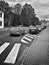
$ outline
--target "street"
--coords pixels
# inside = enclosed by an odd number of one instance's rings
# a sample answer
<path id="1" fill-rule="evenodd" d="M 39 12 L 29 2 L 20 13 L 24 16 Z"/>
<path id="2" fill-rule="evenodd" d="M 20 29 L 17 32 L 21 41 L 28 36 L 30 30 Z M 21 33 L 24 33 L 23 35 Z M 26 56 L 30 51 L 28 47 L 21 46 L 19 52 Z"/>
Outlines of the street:
<path id="1" fill-rule="evenodd" d="M 34 40 L 32 44 L 29 49 L 29 50 L 21 64 L 22 65 L 49 65 L 49 27 L 47 28 L 40 33 Z"/>
<path id="2" fill-rule="evenodd" d="M 15 65 L 15 64 L 19 65 L 20 63 L 20 61 L 21 63 L 26 54 L 31 44 L 32 41 L 33 43 L 34 35 L 29 34 L 27 33 L 28 34 L 24 34 L 21 36 L 16 37 L 18 36 L 10 36 L 9 31 L 10 30 L 6 30 L 4 31 L 0 31 L 0 65 L 10 65 L 14 64 Z M 35 36 L 36 36 L 36 35 L 35 34 Z"/>
<path id="3" fill-rule="evenodd" d="M 32 35 L 28 33 L 26 34 L 24 34 L 21 36 L 16 37 L 18 36 L 10 36 L 9 31 L 10 30 L 2 31 L 2 35 L 0 35 L 0 65 L 49 65 L 49 60 L 48 62 L 49 56 L 49 27 L 47 27 L 47 28 L 43 30 L 37 35 Z M 1 30 L 0 32 L 1 34 Z"/>
<path id="4" fill-rule="evenodd" d="M 0 65 L 49 65 L 49 0 L 0 0 Z"/>

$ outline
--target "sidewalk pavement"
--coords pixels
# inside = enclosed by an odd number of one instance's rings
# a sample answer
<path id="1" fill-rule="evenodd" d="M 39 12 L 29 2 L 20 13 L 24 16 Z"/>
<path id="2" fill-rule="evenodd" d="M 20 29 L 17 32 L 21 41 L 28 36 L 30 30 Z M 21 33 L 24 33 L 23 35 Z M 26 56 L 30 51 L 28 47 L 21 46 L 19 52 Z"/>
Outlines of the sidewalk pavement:
<path id="1" fill-rule="evenodd" d="M 8 30 L 12 28 L 17 28 L 15 27 L 3 27 L 5 28 L 0 28 L 0 31 L 3 31 Z M 27 31 L 29 31 L 29 27 L 22 27 Z"/>
<path id="2" fill-rule="evenodd" d="M 31 46 L 30 47 L 28 52 L 21 64 L 22 65 L 49 65 L 49 27 L 47 28 L 40 33 L 34 40 Z"/>
<path id="3" fill-rule="evenodd" d="M 13 27 L 7 27 L 3 28 L 0 28 L 0 31 L 3 31 L 11 29 Z"/>

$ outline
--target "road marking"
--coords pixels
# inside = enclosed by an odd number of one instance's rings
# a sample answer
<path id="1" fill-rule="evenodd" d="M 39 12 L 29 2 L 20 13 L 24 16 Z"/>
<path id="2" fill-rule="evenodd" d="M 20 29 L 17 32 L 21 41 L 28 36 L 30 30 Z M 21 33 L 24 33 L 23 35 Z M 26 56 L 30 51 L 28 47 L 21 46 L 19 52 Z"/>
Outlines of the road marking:
<path id="1" fill-rule="evenodd" d="M 1 36 L 0 37 L 2 37 L 8 35 L 9 35 L 9 33 Z"/>
<path id="2" fill-rule="evenodd" d="M 23 64 L 30 50 L 32 45 L 28 48 L 28 51 L 27 52 L 20 65 L 25 65 Z"/>
<path id="3" fill-rule="evenodd" d="M 29 41 L 33 41 L 32 40 L 24 36 L 23 38 Z"/>
<path id="4" fill-rule="evenodd" d="M 9 63 L 14 64 L 16 60 L 18 54 L 21 44 L 15 44 L 11 51 L 5 60 L 4 63 Z"/>
<path id="5" fill-rule="evenodd" d="M 27 35 L 26 35 L 25 36 L 30 38 L 32 39 L 35 38 Z"/>
<path id="6" fill-rule="evenodd" d="M 21 42 L 25 43 L 29 43 L 26 41 L 25 41 L 22 37 Z"/>
<path id="7" fill-rule="evenodd" d="M 27 35 L 33 37 L 31 36 L 35 36 L 31 34 L 27 34 Z"/>
<path id="8" fill-rule="evenodd" d="M 0 47 L 0 54 L 8 47 L 10 43 L 5 43 L 1 46 Z"/>
<path id="9" fill-rule="evenodd" d="M 36 35 L 28 34 L 27 35 L 32 37 L 36 37 Z"/>
<path id="10" fill-rule="evenodd" d="M 28 34 L 24 36 L 21 40 L 21 42 L 26 43 L 27 43 L 31 42 L 34 37 L 33 36 L 32 34 L 30 37 L 30 34 Z M 31 39 L 30 40 L 30 38 L 31 38 Z M 24 41 L 24 39 L 25 39 L 25 40 Z"/>

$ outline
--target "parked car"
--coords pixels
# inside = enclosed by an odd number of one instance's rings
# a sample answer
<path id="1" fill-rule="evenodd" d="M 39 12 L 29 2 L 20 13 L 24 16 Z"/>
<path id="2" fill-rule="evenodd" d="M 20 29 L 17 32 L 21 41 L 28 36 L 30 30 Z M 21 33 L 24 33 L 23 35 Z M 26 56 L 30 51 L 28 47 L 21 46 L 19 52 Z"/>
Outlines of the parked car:
<path id="1" fill-rule="evenodd" d="M 19 36 L 25 33 L 25 30 L 21 27 L 15 27 L 17 28 L 12 28 L 10 31 L 10 35 L 19 35 Z"/>
<path id="2" fill-rule="evenodd" d="M 45 26 L 41 26 L 42 29 L 45 29 L 47 27 Z"/>
<path id="3" fill-rule="evenodd" d="M 39 29 L 37 27 L 31 26 L 30 26 L 29 30 L 29 34 L 38 34 L 39 33 Z"/>
<path id="4" fill-rule="evenodd" d="M 40 33 L 42 29 L 41 28 L 41 27 L 38 28 L 39 30 Z"/>
<path id="5" fill-rule="evenodd" d="M 23 27 L 23 25 L 19 25 L 19 27 Z"/>
<path id="6" fill-rule="evenodd" d="M 42 29 L 41 26 L 36 26 L 39 30 L 40 33 Z"/>

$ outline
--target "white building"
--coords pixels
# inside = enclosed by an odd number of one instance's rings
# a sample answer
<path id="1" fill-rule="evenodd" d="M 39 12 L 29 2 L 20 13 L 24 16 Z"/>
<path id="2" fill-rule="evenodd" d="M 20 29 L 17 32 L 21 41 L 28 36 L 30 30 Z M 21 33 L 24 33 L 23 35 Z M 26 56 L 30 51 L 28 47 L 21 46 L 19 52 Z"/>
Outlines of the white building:
<path id="1" fill-rule="evenodd" d="M 3 8 L 0 7 L 0 28 L 4 28 L 4 12 Z"/>

